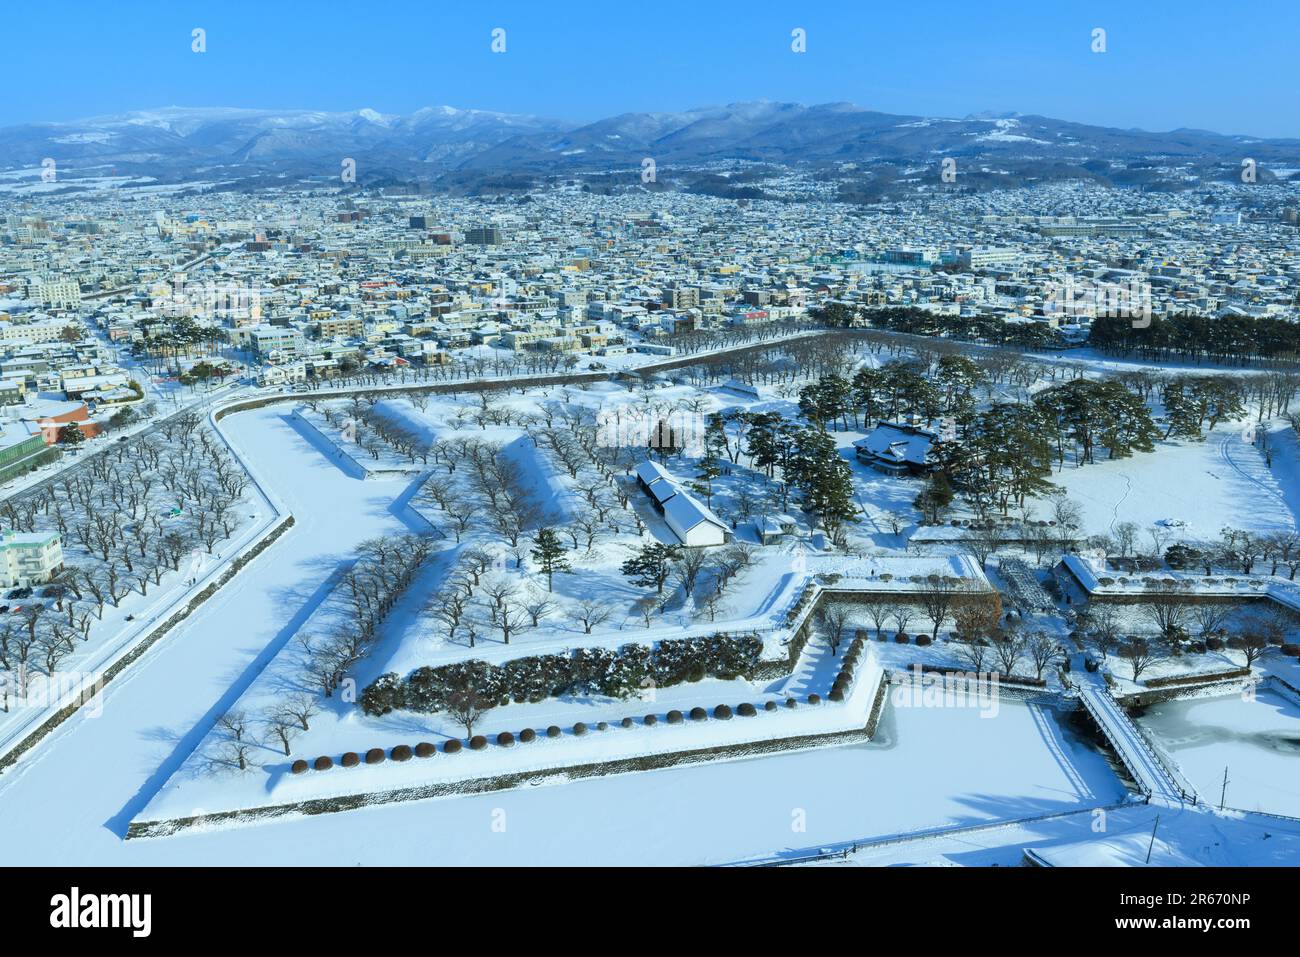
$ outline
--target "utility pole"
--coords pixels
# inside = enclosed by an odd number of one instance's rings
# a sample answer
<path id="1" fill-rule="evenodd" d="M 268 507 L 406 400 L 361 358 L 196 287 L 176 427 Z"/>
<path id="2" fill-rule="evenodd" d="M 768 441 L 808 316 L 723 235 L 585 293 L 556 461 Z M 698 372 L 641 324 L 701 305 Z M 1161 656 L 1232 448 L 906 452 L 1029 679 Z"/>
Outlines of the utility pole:
<path id="1" fill-rule="evenodd" d="M 1225 764 L 1225 768 L 1221 795 L 1220 810 L 1223 811 L 1226 799 L 1226 788 L 1229 782 L 1228 773 L 1228 766 Z"/>
<path id="2" fill-rule="evenodd" d="M 1159 820 L 1159 814 L 1157 814 L 1155 819 L 1147 853 L 1145 863 L 1149 864 Z"/>

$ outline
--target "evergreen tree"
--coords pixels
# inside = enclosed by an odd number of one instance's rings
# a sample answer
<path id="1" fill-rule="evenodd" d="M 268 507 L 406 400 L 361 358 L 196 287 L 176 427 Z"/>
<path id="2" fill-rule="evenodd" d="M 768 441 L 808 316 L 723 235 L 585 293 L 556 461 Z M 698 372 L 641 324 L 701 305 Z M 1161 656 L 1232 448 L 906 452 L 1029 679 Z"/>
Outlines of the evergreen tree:
<path id="1" fill-rule="evenodd" d="M 664 585 L 682 551 L 680 546 L 652 543 L 642 547 L 637 554 L 623 563 L 621 567 L 622 573 L 631 578 L 635 584 L 646 587 L 653 585 L 661 595 Z"/>
<path id="2" fill-rule="evenodd" d="M 531 552 L 532 557 L 547 576 L 548 580 L 548 592 L 553 591 L 553 574 L 558 571 L 570 571 L 571 567 L 565 556 L 567 551 L 555 531 L 545 527 L 537 532 Z"/>
<path id="3" fill-rule="evenodd" d="M 785 472 L 787 481 L 801 491 L 803 510 L 817 520 L 836 544 L 842 543 L 844 527 L 847 523 L 855 522 L 859 511 L 853 499 L 852 471 L 847 462 L 840 456 L 833 439 L 819 429 L 805 428 L 796 433 L 794 453 Z"/>
<path id="4" fill-rule="evenodd" d="M 86 438 L 78 423 L 74 421 L 68 423 L 60 428 L 58 435 L 60 443 L 72 446 L 78 446 L 84 442 Z"/>
<path id="5" fill-rule="evenodd" d="M 944 513 L 952 503 L 954 494 L 951 484 L 945 472 L 937 471 L 928 476 L 925 488 L 916 497 L 914 504 L 922 513 L 926 521 L 934 524 L 941 520 Z"/>
<path id="6" fill-rule="evenodd" d="M 779 449 L 777 431 L 783 421 L 778 412 L 756 413 L 751 417 L 749 430 L 745 442 L 746 453 L 749 457 L 752 465 L 763 469 L 769 479 L 773 477 L 774 468 L 779 462 L 781 457 Z"/>
<path id="7" fill-rule="evenodd" d="M 692 490 L 704 495 L 707 503 L 711 508 L 712 482 L 721 475 L 721 466 L 718 458 L 711 446 L 706 446 L 706 450 L 699 462 L 699 471 L 696 476 L 697 481 L 691 484 Z"/>

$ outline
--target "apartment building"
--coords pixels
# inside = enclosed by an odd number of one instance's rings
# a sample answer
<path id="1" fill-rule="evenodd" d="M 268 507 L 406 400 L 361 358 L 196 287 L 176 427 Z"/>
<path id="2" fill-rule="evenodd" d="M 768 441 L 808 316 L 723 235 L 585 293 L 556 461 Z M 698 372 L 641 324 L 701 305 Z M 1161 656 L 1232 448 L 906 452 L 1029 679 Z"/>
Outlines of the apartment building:
<path id="1" fill-rule="evenodd" d="M 60 535 L 56 532 L 23 533 L 7 531 L 0 533 L 0 583 L 4 587 L 24 587 L 48 581 L 53 573 L 64 566 Z"/>

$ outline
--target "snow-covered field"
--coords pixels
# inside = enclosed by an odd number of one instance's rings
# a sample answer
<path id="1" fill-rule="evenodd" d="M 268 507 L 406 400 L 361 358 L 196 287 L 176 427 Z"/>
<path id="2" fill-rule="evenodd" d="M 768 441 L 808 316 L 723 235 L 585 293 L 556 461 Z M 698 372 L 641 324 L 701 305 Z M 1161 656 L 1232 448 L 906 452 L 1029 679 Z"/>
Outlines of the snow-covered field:
<path id="1" fill-rule="evenodd" d="M 1300 483 L 1296 482 L 1295 467 L 1285 452 L 1278 453 L 1274 472 L 1268 469 L 1262 452 L 1243 437 L 1242 426 L 1221 425 L 1202 442 L 1170 442 L 1157 445 L 1156 451 L 1113 461 L 1103 461 L 1077 468 L 1069 464 L 1051 477 L 1083 510 L 1083 527 L 1091 534 L 1107 534 L 1120 522 L 1132 521 L 1142 530 L 1139 545 L 1145 549 L 1151 547 L 1145 531 L 1159 521 L 1170 520 L 1187 523 L 1176 529 L 1179 536 L 1215 540 L 1224 526 L 1262 531 L 1295 530 L 1294 511 L 1300 503 Z M 1288 433 L 1276 433 L 1286 442 Z"/>

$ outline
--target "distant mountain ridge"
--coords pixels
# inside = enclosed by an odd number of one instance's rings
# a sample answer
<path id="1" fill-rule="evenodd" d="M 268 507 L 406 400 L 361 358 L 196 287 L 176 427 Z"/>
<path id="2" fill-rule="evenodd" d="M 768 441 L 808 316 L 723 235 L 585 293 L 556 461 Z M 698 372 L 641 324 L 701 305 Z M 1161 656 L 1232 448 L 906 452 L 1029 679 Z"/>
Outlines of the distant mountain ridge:
<path id="1" fill-rule="evenodd" d="M 1300 140 L 1268 139 L 1184 129 L 1162 132 L 1109 128 L 1016 113 L 982 113 L 960 118 L 896 115 L 841 102 L 807 106 L 796 103 L 753 101 L 683 111 L 626 113 L 583 124 L 536 116 L 434 106 L 400 116 L 364 109 L 347 112 L 173 107 L 60 123 L 33 123 L 0 128 L 0 168 L 33 167 L 49 156 L 68 169 L 105 165 L 150 175 L 234 171 L 320 175 L 334 171 L 345 156 L 394 176 L 436 177 L 450 172 L 599 170 L 638 165 L 649 156 L 660 166 L 742 160 L 780 164 L 900 163 L 933 164 L 939 157 L 1037 159 L 1058 163 L 1132 162 L 1150 159 L 1235 162 L 1249 156 L 1261 162 L 1300 161 Z"/>

